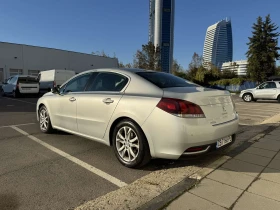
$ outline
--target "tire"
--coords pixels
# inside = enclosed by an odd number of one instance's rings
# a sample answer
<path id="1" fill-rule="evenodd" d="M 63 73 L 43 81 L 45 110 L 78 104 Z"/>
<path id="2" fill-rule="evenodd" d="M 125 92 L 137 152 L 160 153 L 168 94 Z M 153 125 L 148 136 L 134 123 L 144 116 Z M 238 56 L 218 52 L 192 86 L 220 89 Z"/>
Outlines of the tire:
<path id="1" fill-rule="evenodd" d="M 248 102 L 250 102 L 254 100 L 253 97 L 254 96 L 250 93 L 245 93 L 242 97 L 243 101 Z"/>
<path id="2" fill-rule="evenodd" d="M 19 91 L 18 90 L 14 90 L 12 94 L 14 98 L 18 98 L 20 95 Z"/>
<path id="3" fill-rule="evenodd" d="M 0 90 L 2 96 L 5 97 L 3 96 L 7 96 L 6 95 L 3 89 Z"/>
<path id="4" fill-rule="evenodd" d="M 52 126 L 50 118 L 48 112 L 47 108 L 45 106 L 41 106 L 39 110 L 39 122 L 40 130 L 44 133 L 53 133 L 54 130 Z"/>
<path id="5" fill-rule="evenodd" d="M 277 99 L 278 103 L 280 103 L 280 94 Z"/>
<path id="6" fill-rule="evenodd" d="M 114 152 L 116 156 L 120 163 L 129 168 L 139 168 L 145 165 L 149 162 L 151 158 L 149 146 L 146 138 L 143 132 L 139 126 L 131 120 L 127 119 L 118 123 L 114 129 L 112 137 L 113 146 Z M 127 134 L 129 133 L 129 135 L 124 135 Z"/>

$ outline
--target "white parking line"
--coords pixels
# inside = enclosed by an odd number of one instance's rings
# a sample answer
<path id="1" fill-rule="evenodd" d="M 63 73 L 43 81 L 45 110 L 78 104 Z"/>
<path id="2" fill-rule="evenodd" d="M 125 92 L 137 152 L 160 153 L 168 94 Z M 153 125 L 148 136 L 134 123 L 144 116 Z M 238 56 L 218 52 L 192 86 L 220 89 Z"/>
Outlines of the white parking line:
<path id="1" fill-rule="evenodd" d="M 31 104 L 35 105 L 34 104 L 36 105 L 36 103 L 26 101 L 22 100 L 9 98 L 5 98 L 5 99 L 17 101 L 26 103 Z"/>
<path id="2" fill-rule="evenodd" d="M 38 143 L 52 151 L 65 158 L 88 170 L 89 171 L 114 184 L 119 187 L 122 187 L 127 185 L 128 184 L 124 182 L 92 166 L 60 150 L 50 145 L 39 139 L 34 136 L 30 135 L 26 132 L 15 126 L 10 126 L 10 127 L 29 138 L 34 141 Z"/>
<path id="3" fill-rule="evenodd" d="M 27 124 L 22 124 L 12 125 L 0 126 L 0 130 L 2 128 L 5 128 L 15 126 L 23 126 L 32 125 L 36 123 L 25 123 Z"/>
<path id="4" fill-rule="evenodd" d="M 241 107 L 237 108 L 237 111 L 245 111 L 250 112 L 248 111 L 252 112 L 256 112 L 254 111 L 258 112 L 262 112 L 260 113 L 265 112 L 270 112 L 275 113 L 273 112 L 278 113 L 280 112 L 280 109 L 264 109 L 266 110 L 262 109 L 248 108 L 239 108 Z"/>
<path id="5" fill-rule="evenodd" d="M 276 103 L 272 102 L 268 103 L 270 102 L 264 103 L 265 102 L 261 103 L 251 103 L 239 102 L 234 103 L 237 105 L 250 106 L 255 106 L 253 105 L 259 106 L 257 105 L 262 106 L 266 106 L 267 105 L 271 106 L 272 104 L 272 106 L 277 105 L 279 105 L 279 103 L 275 102 Z"/>
<path id="6" fill-rule="evenodd" d="M 271 115 L 260 115 L 246 114 L 242 114 L 244 113 L 240 114 L 240 117 L 244 116 L 253 117 L 266 118 L 271 117 Z"/>

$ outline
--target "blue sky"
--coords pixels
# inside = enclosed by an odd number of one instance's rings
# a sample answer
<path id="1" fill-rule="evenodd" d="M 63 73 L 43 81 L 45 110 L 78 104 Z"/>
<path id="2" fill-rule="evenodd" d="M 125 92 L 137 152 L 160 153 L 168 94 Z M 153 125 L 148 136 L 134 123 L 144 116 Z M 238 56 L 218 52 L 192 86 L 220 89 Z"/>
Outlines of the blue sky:
<path id="1" fill-rule="evenodd" d="M 125 63 L 132 62 L 136 50 L 141 48 L 141 45 L 148 42 L 148 11 L 149 7 L 148 0 L 43 0 L 0 0 L 0 41 L 25 44 L 48 47 L 80 52 L 89 53 L 93 51 L 104 51 L 112 56 L 115 52 L 119 60 Z M 194 52 L 202 55 L 204 40 L 207 27 L 226 17 L 230 17 L 232 21 L 233 35 L 233 56 L 234 60 L 245 59 L 245 53 L 247 49 L 248 36 L 251 36 L 251 27 L 258 16 L 266 16 L 269 12 L 273 21 L 280 26 L 280 0 L 227 0 L 176 0 L 174 57 L 186 69 Z"/>

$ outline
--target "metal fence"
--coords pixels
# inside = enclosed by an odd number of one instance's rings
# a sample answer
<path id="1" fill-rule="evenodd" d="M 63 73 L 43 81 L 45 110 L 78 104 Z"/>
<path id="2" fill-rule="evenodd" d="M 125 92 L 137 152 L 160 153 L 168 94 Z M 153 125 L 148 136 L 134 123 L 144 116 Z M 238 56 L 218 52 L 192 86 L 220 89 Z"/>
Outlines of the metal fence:
<path id="1" fill-rule="evenodd" d="M 237 92 L 247 89 L 254 88 L 258 85 L 257 84 L 256 82 L 247 81 L 242 84 L 240 85 L 228 85 L 230 86 L 217 85 L 217 87 L 225 89 L 229 91 L 236 92 Z"/>

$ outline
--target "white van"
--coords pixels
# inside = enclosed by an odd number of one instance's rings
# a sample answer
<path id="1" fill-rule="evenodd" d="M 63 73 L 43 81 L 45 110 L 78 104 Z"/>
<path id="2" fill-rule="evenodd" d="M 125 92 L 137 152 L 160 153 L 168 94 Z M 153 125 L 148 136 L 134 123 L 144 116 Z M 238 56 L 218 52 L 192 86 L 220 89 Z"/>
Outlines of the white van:
<path id="1" fill-rule="evenodd" d="M 18 97 L 22 95 L 29 94 L 38 94 L 39 92 L 39 84 L 36 77 L 35 76 L 23 75 L 16 75 L 11 77 L 7 80 L 7 81 L 3 83 L 2 88 L 2 92 L 3 96 L 7 95 L 11 95 L 14 97 Z"/>
<path id="2" fill-rule="evenodd" d="M 51 70 L 41 71 L 38 76 L 38 79 L 40 87 L 40 92 L 41 94 L 47 92 L 49 92 L 52 88 L 56 86 L 58 87 L 64 83 L 66 81 L 74 76 L 75 76 L 75 72 L 71 70 L 60 70 L 55 69 Z"/>

